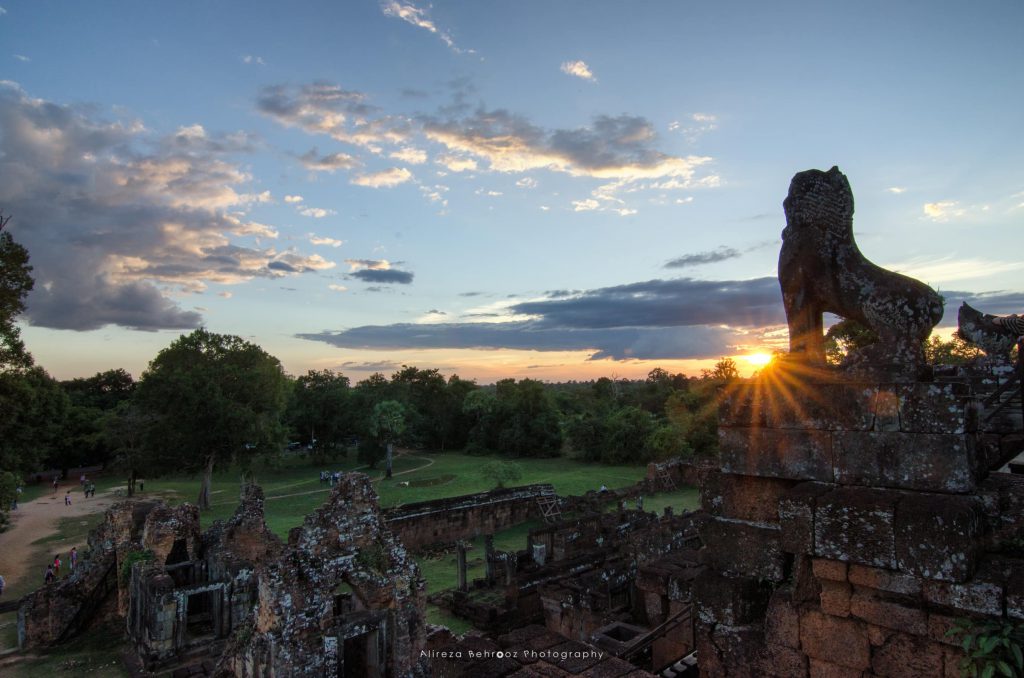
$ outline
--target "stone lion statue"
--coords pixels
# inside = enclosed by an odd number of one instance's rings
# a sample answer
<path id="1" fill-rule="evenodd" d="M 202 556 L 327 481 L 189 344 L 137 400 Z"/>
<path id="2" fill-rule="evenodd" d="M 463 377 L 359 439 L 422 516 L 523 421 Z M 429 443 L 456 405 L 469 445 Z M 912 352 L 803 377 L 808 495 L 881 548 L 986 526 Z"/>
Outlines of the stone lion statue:
<path id="1" fill-rule="evenodd" d="M 783 203 L 787 224 L 783 232 L 778 271 L 789 329 L 791 355 L 813 364 L 824 364 L 823 313 L 828 312 L 862 323 L 878 333 L 879 341 L 852 358 L 854 363 L 878 366 L 891 373 L 916 376 L 924 365 L 923 343 L 943 315 L 943 300 L 932 288 L 917 280 L 882 268 L 865 259 L 855 242 L 852 227 L 854 200 L 847 177 L 833 166 L 829 171 L 811 170 L 798 173 L 792 179 L 787 197 Z"/>
<path id="2" fill-rule="evenodd" d="M 985 314 L 964 302 L 958 312 L 958 330 L 961 337 L 969 344 L 979 347 L 990 361 L 997 363 L 1010 364 L 1010 355 L 1019 338 L 1018 334 L 1012 330 L 996 322 L 996 316 Z"/>

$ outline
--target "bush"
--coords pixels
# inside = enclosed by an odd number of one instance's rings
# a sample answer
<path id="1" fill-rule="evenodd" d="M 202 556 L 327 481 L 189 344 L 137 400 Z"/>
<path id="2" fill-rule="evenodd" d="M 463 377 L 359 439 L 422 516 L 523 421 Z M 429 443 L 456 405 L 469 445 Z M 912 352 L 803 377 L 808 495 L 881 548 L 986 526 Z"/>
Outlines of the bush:
<path id="1" fill-rule="evenodd" d="M 518 463 L 507 461 L 495 460 L 484 465 L 481 469 L 481 473 L 483 477 L 494 482 L 497 488 L 503 488 L 506 483 L 514 482 L 522 478 L 523 472 L 522 468 Z"/>

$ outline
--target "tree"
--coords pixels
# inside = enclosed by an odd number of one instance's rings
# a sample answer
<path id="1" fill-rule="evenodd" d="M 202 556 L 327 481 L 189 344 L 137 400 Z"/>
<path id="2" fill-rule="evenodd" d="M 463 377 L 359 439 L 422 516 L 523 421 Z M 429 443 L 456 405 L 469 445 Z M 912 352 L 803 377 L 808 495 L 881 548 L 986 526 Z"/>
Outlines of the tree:
<path id="1" fill-rule="evenodd" d="M 25 298 L 32 289 L 34 282 L 32 278 L 28 252 L 23 246 L 14 241 L 9 232 L 4 230 L 12 217 L 4 217 L 0 211 L 0 369 L 11 367 L 30 367 L 33 362 L 20 337 L 20 330 L 15 323 L 17 318 L 25 309 Z"/>
<path id="2" fill-rule="evenodd" d="M 9 369 L 0 371 L 0 468 L 24 474 L 37 470 L 44 459 L 54 456 L 63 436 L 69 404 L 68 399 L 58 383 L 39 367 Z"/>
<path id="3" fill-rule="evenodd" d="M 927 362 L 932 365 L 962 365 L 967 364 L 982 355 L 982 351 L 976 346 L 969 344 L 962 339 L 957 331 L 952 334 L 951 338 L 947 341 L 942 340 L 938 335 L 933 335 L 924 343 L 925 357 Z"/>
<path id="4" fill-rule="evenodd" d="M 494 460 L 484 465 L 481 469 L 481 474 L 484 478 L 493 481 L 497 488 L 503 488 L 506 483 L 514 482 L 522 478 L 523 470 L 517 462 L 498 460 Z"/>
<path id="5" fill-rule="evenodd" d="M 326 461 L 329 451 L 342 444 L 344 437 L 351 429 L 349 379 L 330 370 L 310 370 L 307 374 L 296 378 L 289 408 L 289 422 L 299 434 L 301 439 L 308 441 L 318 462 Z"/>
<path id="6" fill-rule="evenodd" d="M 849 319 L 843 319 L 830 327 L 824 337 L 824 347 L 826 359 L 829 364 L 839 364 L 852 352 L 862 349 L 875 343 L 879 340 L 877 333 L 855 320 Z"/>
<path id="7" fill-rule="evenodd" d="M 371 420 L 371 431 L 374 436 L 386 444 L 386 478 L 392 478 L 393 444 L 403 432 L 405 427 L 405 408 L 399 401 L 387 400 L 378 403 L 374 408 Z"/>
<path id="8" fill-rule="evenodd" d="M 732 381 L 739 378 L 739 374 L 737 366 L 734 360 L 728 357 L 724 357 L 717 362 L 712 370 L 702 370 L 702 379 L 714 381 Z"/>
<path id="9" fill-rule="evenodd" d="M 127 493 L 129 497 L 134 495 L 136 481 L 148 466 L 143 441 L 148 422 L 147 418 L 131 400 L 120 401 L 115 408 L 104 415 L 101 426 L 102 436 L 105 444 L 113 453 L 115 466 L 128 473 Z"/>
<path id="10" fill-rule="evenodd" d="M 137 402 L 143 414 L 149 417 L 142 441 L 155 470 L 174 468 L 204 474 L 197 502 L 201 509 L 209 508 L 213 469 L 237 462 L 246 467 L 258 454 L 279 453 L 285 438 L 281 421 L 287 394 L 287 381 L 280 362 L 257 346 L 236 336 L 215 334 L 202 328 L 181 337 L 157 355 L 143 375 L 138 387 Z"/>

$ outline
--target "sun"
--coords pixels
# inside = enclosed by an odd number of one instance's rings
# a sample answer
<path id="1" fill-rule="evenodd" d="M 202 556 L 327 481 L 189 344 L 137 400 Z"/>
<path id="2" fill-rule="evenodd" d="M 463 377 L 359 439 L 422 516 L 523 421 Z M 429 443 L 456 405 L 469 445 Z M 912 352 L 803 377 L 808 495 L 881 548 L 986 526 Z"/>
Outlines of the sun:
<path id="1" fill-rule="evenodd" d="M 768 364 L 773 358 L 772 354 L 764 352 L 757 352 L 742 357 L 753 366 L 763 366 Z"/>

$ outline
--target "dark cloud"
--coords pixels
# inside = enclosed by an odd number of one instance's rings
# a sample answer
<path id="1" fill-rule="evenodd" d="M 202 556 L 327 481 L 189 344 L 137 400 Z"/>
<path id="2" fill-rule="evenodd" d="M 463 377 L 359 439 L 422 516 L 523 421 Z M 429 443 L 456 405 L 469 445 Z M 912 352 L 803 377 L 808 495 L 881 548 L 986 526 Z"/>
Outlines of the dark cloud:
<path id="1" fill-rule="evenodd" d="M 359 166 L 359 161 L 350 155 L 339 152 L 322 156 L 318 152 L 317 148 L 315 147 L 298 157 L 300 161 L 306 169 L 313 171 L 333 172 L 340 169 L 349 169 Z"/>
<path id="2" fill-rule="evenodd" d="M 409 284 L 413 281 L 414 273 L 395 269 L 363 269 L 352 272 L 349 275 L 364 282 L 383 284 Z"/>
<path id="3" fill-rule="evenodd" d="M 337 369 L 341 371 L 370 372 L 382 372 L 397 370 L 401 367 L 401 363 L 393 361 L 367 361 L 363 362 L 347 361 L 338 365 Z"/>
<path id="4" fill-rule="evenodd" d="M 996 315 L 1019 314 L 1024 313 L 1024 292 L 996 291 L 981 293 L 975 293 L 959 291 L 942 291 L 941 294 L 944 300 L 944 315 L 940 325 L 946 327 L 957 325 L 957 315 L 959 307 L 964 302 L 985 313 Z"/>
<path id="5" fill-rule="evenodd" d="M 171 291 L 200 292 L 210 283 L 236 284 L 257 277 L 280 277 L 286 273 L 269 265 L 279 260 L 298 270 L 320 270 L 334 265 L 322 259 L 261 247 L 260 241 L 277 237 L 272 227 L 246 220 L 244 206 L 269 194 L 254 195 L 240 192 L 250 177 L 224 154 L 243 151 L 253 142 L 247 135 L 210 135 L 200 126 L 183 127 L 169 137 L 155 138 L 137 121 L 106 121 L 91 108 L 60 105 L 32 98 L 14 84 L 5 83 L 0 86 L 0 203 L 12 216 L 11 233 L 30 250 L 36 285 L 28 300 L 27 320 L 34 325 L 64 329 L 91 330 L 111 324 L 143 330 L 192 328 L 201 324 L 200 314 L 181 309 L 167 294 Z M 243 246 L 234 239 L 255 237 L 257 246 Z"/>
<path id="6" fill-rule="evenodd" d="M 400 324 L 384 326 L 362 326 L 343 331 L 299 335 L 344 348 L 390 350 L 428 348 L 521 349 L 547 351 L 570 350 L 590 351 L 593 359 L 668 359 L 717 357 L 728 353 L 733 346 L 750 341 L 748 336 L 736 328 L 752 329 L 785 322 L 777 278 L 763 278 L 741 281 L 656 280 L 580 292 L 569 298 L 554 297 L 511 305 L 510 314 L 533 316 L 529 321 L 495 323 Z"/>
<path id="7" fill-rule="evenodd" d="M 471 297 L 480 296 L 484 294 L 484 292 L 474 291 L 459 293 L 458 296 L 465 297 Z"/>
<path id="8" fill-rule="evenodd" d="M 715 250 L 692 254 L 684 255 L 671 260 L 664 264 L 664 268 L 683 268 L 718 262 L 742 256 L 741 252 L 733 248 L 722 246 Z"/>
<path id="9" fill-rule="evenodd" d="M 280 271 L 291 273 L 297 272 L 297 269 L 285 262 L 281 261 L 273 261 L 268 264 L 268 268 L 271 270 Z"/>
<path id="10" fill-rule="evenodd" d="M 443 315 L 447 315 L 447 313 L 443 311 L 435 309 L 432 309 L 427 312 L 428 314 Z"/>

